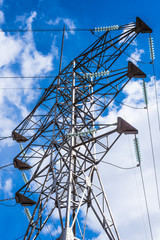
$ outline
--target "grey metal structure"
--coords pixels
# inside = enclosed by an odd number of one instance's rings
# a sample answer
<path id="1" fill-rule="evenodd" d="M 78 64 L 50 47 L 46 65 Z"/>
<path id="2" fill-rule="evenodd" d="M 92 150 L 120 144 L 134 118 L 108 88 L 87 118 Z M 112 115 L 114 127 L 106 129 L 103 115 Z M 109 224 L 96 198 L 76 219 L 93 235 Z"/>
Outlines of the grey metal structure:
<path id="1" fill-rule="evenodd" d="M 120 35 L 108 40 L 108 35 L 109 31 L 105 31 L 91 46 L 76 58 L 64 69 L 59 74 L 45 91 L 33 110 L 12 133 L 13 139 L 20 143 L 24 143 L 24 149 L 14 158 L 14 166 L 20 170 L 28 172 L 29 180 L 26 180 L 26 184 L 16 193 L 16 201 L 24 206 L 31 206 L 31 215 L 29 224 L 25 234 L 24 239 L 36 239 L 39 235 L 47 222 L 54 218 L 58 219 L 55 228 L 61 227 L 61 232 L 57 240 L 84 240 L 87 226 L 87 220 L 88 212 L 92 211 L 106 234 L 106 239 L 115 240 L 120 240 L 119 234 L 114 221 L 100 175 L 98 169 L 98 165 L 117 141 L 122 134 L 137 134 L 138 132 L 135 128 L 121 118 L 118 118 L 116 123 L 110 124 L 99 124 L 99 117 L 108 113 L 108 107 L 125 86 L 129 82 L 131 78 L 145 78 L 146 76 L 140 69 L 131 62 L 117 70 L 112 70 L 112 66 L 118 66 L 118 60 L 122 54 L 139 33 L 149 33 L 152 31 L 141 19 L 137 18 L 135 24 L 130 24 L 119 27 L 124 30 Z"/>

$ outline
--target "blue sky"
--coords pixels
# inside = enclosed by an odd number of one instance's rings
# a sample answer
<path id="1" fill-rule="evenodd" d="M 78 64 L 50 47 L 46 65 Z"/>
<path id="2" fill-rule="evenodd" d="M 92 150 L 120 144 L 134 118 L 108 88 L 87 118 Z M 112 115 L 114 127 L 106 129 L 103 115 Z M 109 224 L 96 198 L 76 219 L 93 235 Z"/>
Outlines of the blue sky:
<path id="1" fill-rule="evenodd" d="M 88 29 L 96 27 L 127 24 L 128 23 L 135 22 L 137 15 L 152 28 L 156 55 L 155 66 L 158 96 L 158 102 L 160 95 L 159 44 L 160 40 L 159 35 L 159 9 L 160 5 L 158 1 L 135 0 L 134 2 L 126 1 L 121 1 L 69 0 L 30 0 L 26 1 L 0 0 L 0 27 L 2 31 L 0 34 L 0 77 L 9 76 L 40 76 L 49 75 L 56 76 L 59 68 L 60 51 L 62 35 L 62 32 L 7 33 L 3 32 L 3 29 L 45 29 L 54 28 L 63 29 L 64 23 L 67 28 L 72 27 L 79 29 Z M 101 164 L 100 169 L 106 190 L 121 238 L 130 240 L 151 239 L 149 234 L 147 218 L 139 171 L 123 171 L 108 167 L 108 177 L 105 176 L 104 165 Z M 21 78 L 13 79 L 12 78 L 6 79 L 1 78 L 0 81 L 0 128 L 1 136 L 10 136 L 12 131 L 24 118 L 32 109 L 38 100 L 43 91 L 31 88 L 47 88 L 53 79 L 25 79 Z M 99 121 L 114 122 L 117 116 L 125 117 L 129 123 L 130 121 L 139 131 L 139 136 L 142 153 L 143 165 L 147 195 L 153 230 L 154 239 L 160 239 L 159 223 L 160 219 L 155 186 L 153 168 L 146 113 L 144 110 L 134 110 L 117 105 L 110 108 L 108 116 L 103 116 Z M 22 206 L 7 207 L 1 205 L 0 232 L 0 237 L 5 240 L 15 240 L 25 233 L 28 222 Z M 160 166 L 158 162 L 159 153 L 159 147 L 158 143 L 160 134 L 158 129 L 153 76 L 152 65 L 140 63 L 138 65 L 147 75 L 147 84 L 149 100 L 149 107 L 155 156 L 157 163 L 158 178 L 160 181 Z M 97 39 L 89 32 L 76 32 L 68 33 L 65 37 L 62 68 L 66 66 L 69 62 Z M 8 198 L 12 198 L 17 190 L 22 186 L 23 182 L 20 172 L 12 167 L 8 168 L 13 171 L 0 171 L 0 199 Z M 114 159 L 114 163 L 118 163 L 123 166 L 130 166 L 132 157 L 133 166 L 136 162 L 133 150 L 129 150 L 133 140 L 123 136 L 120 145 L 115 147 L 108 157 L 108 159 Z M 142 83 L 139 79 L 134 82 L 129 83 L 123 93 L 125 103 L 137 107 L 142 107 L 144 106 L 141 88 Z M 138 60 L 149 63 L 149 58 L 148 35 L 142 34 L 137 39 L 135 45 L 131 46 L 127 53 Z M 12 162 L 14 157 L 20 150 L 17 144 L 11 140 L 1 141 L 0 152 L 1 166 Z M 105 240 L 104 234 L 98 229 L 94 220 L 90 219 L 88 226 L 87 239 Z M 46 230 L 41 236 L 41 240 L 51 239 Z M 14 205 L 16 201 L 12 201 L 3 202 L 8 205 Z M 122 57 L 127 67 L 128 57 Z M 56 239 L 56 234 L 52 239 Z"/>

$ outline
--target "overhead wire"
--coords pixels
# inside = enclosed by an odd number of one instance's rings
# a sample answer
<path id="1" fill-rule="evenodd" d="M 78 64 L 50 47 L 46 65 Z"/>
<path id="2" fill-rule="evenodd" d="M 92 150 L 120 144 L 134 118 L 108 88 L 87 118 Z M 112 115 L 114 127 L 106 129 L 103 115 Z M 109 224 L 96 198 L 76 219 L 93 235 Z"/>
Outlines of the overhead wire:
<path id="1" fill-rule="evenodd" d="M 151 222 L 151 218 L 150 217 L 148 204 L 146 192 L 144 180 L 142 169 L 142 168 L 140 164 L 140 172 L 142 183 L 143 190 L 145 201 L 146 208 L 148 220 L 149 227 L 150 231 L 151 239 L 154 240 L 153 235 L 152 227 Z"/>
<path id="2" fill-rule="evenodd" d="M 0 76 L 0 80 L 1 78 L 4 79 L 10 79 L 8 78 L 15 79 L 33 79 L 31 78 L 36 79 L 42 78 L 41 79 L 49 78 L 53 78 L 57 76 L 57 75 L 52 76 L 54 75 L 48 75 L 44 76 L 46 75 L 42 76 L 43 75 L 39 76 Z"/>
<path id="3" fill-rule="evenodd" d="M 158 204 L 159 202 L 159 194 L 157 178 L 155 162 L 154 152 L 153 145 L 151 129 L 150 122 L 149 114 L 148 109 L 148 103 L 147 96 L 145 88 L 144 89 L 144 97 L 146 106 L 145 109 L 147 109 L 147 115 L 150 137 L 151 146 L 152 152 L 152 156 L 154 168 L 154 171 L 156 183 L 157 192 L 158 200 Z M 146 190 L 145 185 L 143 174 L 141 164 L 139 165 L 140 167 L 140 173 L 141 177 L 142 185 L 144 196 L 145 203 L 146 207 L 148 222 L 150 231 L 151 239 L 153 240 L 153 233 L 152 229 L 151 220 L 150 216 L 148 203 L 147 198 Z M 144 85 L 144 78 L 143 80 L 143 87 Z"/>
<path id="4" fill-rule="evenodd" d="M 18 28 L 16 29 L 0 29 L 0 32 L 22 32 L 20 33 L 27 32 L 62 32 L 64 31 L 63 29 L 59 28 L 54 28 L 56 29 L 51 28 L 45 29 L 22 29 Z M 74 32 L 72 31 L 87 32 L 85 31 L 91 32 L 95 31 L 95 28 L 67 28 L 69 29 L 65 29 L 65 33 L 66 32 Z M 121 30 L 127 27 L 131 27 L 130 26 L 133 28 L 135 24 L 135 23 L 132 24 L 120 25 L 118 29 L 115 30 Z M 109 30 L 102 30 L 103 31 L 113 31 L 108 29 Z M 101 29 L 100 31 L 101 33 Z"/>
<path id="5" fill-rule="evenodd" d="M 145 105 L 144 107 L 139 107 L 131 106 L 129 105 L 114 99 L 114 101 L 120 104 L 129 108 L 136 109 L 142 109 L 140 110 L 145 109 Z M 107 96 L 106 95 L 107 98 L 111 99 L 113 98 L 111 98 Z"/>
<path id="6" fill-rule="evenodd" d="M 15 89 L 20 90 L 30 89 L 37 90 L 43 90 L 48 88 L 36 87 L 38 88 L 28 88 L 24 87 L 26 88 L 17 87 L 13 88 L 7 87 L 5 88 L 0 88 L 0 89 L 5 90 L 3 89 L 7 90 L 11 90 Z"/>
<path id="7" fill-rule="evenodd" d="M 13 163 L 11 163 L 6 165 L 0 166 L 0 170 L 7 171 L 14 171 L 16 170 L 10 169 L 3 169 L 9 166 L 13 165 Z M 10 138 L 12 137 L 10 136 L 6 137 L 0 137 L 0 141 Z"/>
<path id="8" fill-rule="evenodd" d="M 158 183 L 158 179 L 156 167 L 156 163 L 154 151 L 153 144 L 153 138 L 152 136 L 151 125 L 149 111 L 148 106 L 147 91 L 146 92 L 145 82 L 143 78 L 143 85 L 144 97 L 146 105 L 147 115 L 147 119 L 149 132 L 149 136 L 151 148 L 152 158 L 153 166 L 155 181 L 157 194 L 159 209 L 160 211 L 160 196 Z"/>
<path id="9" fill-rule="evenodd" d="M 0 137 L 0 141 L 1 141 L 12 137 L 10 136 L 6 136 L 8 137 Z"/>
<path id="10" fill-rule="evenodd" d="M 14 198 L 10 198 L 6 199 L 0 199 L 0 202 L 12 200 L 16 199 Z"/>
<path id="11" fill-rule="evenodd" d="M 150 53 L 150 57 L 152 61 L 151 63 L 152 65 L 153 72 L 153 76 L 155 92 L 156 105 L 157 115 L 159 130 L 160 132 L 160 115 L 159 111 L 158 94 L 157 85 L 155 71 L 154 62 L 155 56 L 154 51 L 153 40 L 151 36 L 151 34 L 149 34 L 149 41 Z M 152 136 L 150 120 L 148 105 L 147 108 L 147 115 L 149 130 L 150 138 L 152 153 L 154 171 L 156 186 L 156 188 L 158 200 L 159 210 L 160 208 L 160 197 L 158 181 L 157 171 L 155 158 L 154 155 L 153 143 Z"/>
<path id="12" fill-rule="evenodd" d="M 148 240 L 147 232 L 145 222 L 145 220 L 142 208 L 143 205 L 141 200 L 139 186 L 137 177 L 136 172 L 134 167 L 134 176 L 135 178 L 137 191 L 140 205 L 140 207 L 139 205 L 142 216 L 143 227 L 144 229 L 146 240 Z M 128 140 L 130 152 L 132 163 L 133 164 L 134 164 L 133 155 L 131 145 L 130 139 L 128 134 Z M 124 118 L 126 120 L 125 108 L 123 108 Z M 140 168 L 140 165 L 139 166 Z"/>
<path id="13" fill-rule="evenodd" d="M 0 30 L 0 31 L 11 32 L 15 32 L 13 31 L 20 32 L 25 32 L 30 31 L 34 32 L 38 31 L 42 32 L 43 31 L 62 31 L 64 30 L 56 29 L 47 29 L 45 30 L 41 29 L 41 30 L 39 29 L 35 30 L 37 29 L 33 30 L 22 30 L 18 29 L 20 30 Z M 116 165 L 103 161 L 101 161 L 107 164 L 109 164 L 115 167 L 117 167 L 123 169 L 132 169 L 138 167 L 136 166 L 128 168 L 124 168 L 120 166 Z M 44 88 L 0 88 L 1 89 L 46 89 Z M 72 29 L 68 30 L 66 28 L 66 31 L 91 31 L 88 29 L 76 29 L 72 30 L 74 29 L 70 30 Z M 127 107 L 133 108 L 136 109 L 145 109 L 143 108 L 138 108 L 132 107 L 123 103 L 119 102 L 121 104 Z M 141 173 L 142 177 L 143 186 L 144 185 L 144 181 L 142 173 Z M 4 140 L 5 139 L 9 137 L 7 137 L 2 139 L 0 137 L 0 140 Z M 33 78 L 31 77 L 21 77 L 24 78 Z M 24 235 L 22 236 L 21 237 L 16 239 L 17 240 L 23 237 Z M 146 200 L 147 200 L 145 191 L 144 190 Z M 141 172 L 142 172 L 141 166 L 140 165 Z M 138 61 L 136 62 L 140 62 L 142 61 Z M 153 240 L 153 236 L 152 234 L 152 238 Z M 127 55 L 129 56 L 128 53 Z M 20 76 L 19 78 L 21 78 Z M 38 78 L 37 76 L 36 78 Z M 151 225 L 151 223 L 149 224 Z M 151 226 L 149 227 L 151 228 Z"/>
<path id="14" fill-rule="evenodd" d="M 0 170 L 7 171 L 17 171 L 13 169 L 3 169 L 9 166 L 13 165 L 13 163 L 10 164 L 1 166 L 0 165 Z"/>
<path id="15" fill-rule="evenodd" d="M 18 204 L 17 203 L 13 205 L 9 205 L 2 203 L 0 203 L 0 205 L 2 205 L 8 207 L 14 207 Z"/>
<path id="16" fill-rule="evenodd" d="M 58 32 L 56 31 L 60 32 L 63 32 L 63 29 L 0 29 L 0 32 L 55 32 L 53 31 Z M 95 29 L 91 28 L 92 29 L 85 29 L 69 28 L 71 29 L 66 29 L 64 30 L 69 32 L 78 31 L 86 31 L 90 32 L 97 37 L 99 37 L 99 36 L 95 34 Z M 132 57 L 124 51 L 123 53 L 127 55 L 128 57 L 137 62 L 141 63 L 150 64 L 150 62 L 144 62 L 137 60 L 136 59 Z M 122 25 L 118 27 L 120 28 L 116 30 L 120 30 L 119 29 L 121 30 L 127 26 L 129 25 Z M 25 78 L 32 78 L 30 77 L 22 77 Z M 36 78 L 38 78 L 37 76 Z"/>
<path id="17" fill-rule="evenodd" d="M 137 60 L 129 55 L 129 54 L 124 51 L 123 53 L 129 57 L 131 59 L 138 63 L 149 64 L 151 64 L 151 62 L 144 62 L 140 60 Z"/>
<path id="18" fill-rule="evenodd" d="M 56 29 L 0 29 L 0 32 L 22 32 L 20 33 L 27 32 L 63 32 L 63 29 L 58 28 Z M 68 32 L 79 31 L 84 31 L 84 32 L 86 31 L 91 32 L 89 31 L 93 31 L 96 29 L 88 28 L 89 29 L 85 28 L 87 29 L 69 28 L 71 29 L 66 29 L 64 30 Z"/>
<path id="19" fill-rule="evenodd" d="M 19 237 L 14 240 L 18 240 L 25 236 L 26 235 L 23 235 Z"/>
<path id="20" fill-rule="evenodd" d="M 122 53 L 129 57 L 131 59 L 138 63 L 149 64 L 153 63 L 151 62 L 144 62 L 140 60 L 138 60 L 134 58 L 130 55 L 127 53 L 125 52 L 127 51 L 123 51 Z M 111 31 L 110 33 L 110 39 L 111 37 Z M 96 37 L 100 37 L 98 36 L 94 34 Z M 121 49 L 118 50 L 121 51 Z"/>
<path id="21" fill-rule="evenodd" d="M 10 198 L 8 199 L 0 199 L 0 205 L 2 205 L 8 207 L 13 207 L 17 205 L 17 203 L 13 205 L 10 205 L 2 203 L 3 202 L 11 200 L 15 200 L 15 198 Z"/>
<path id="22" fill-rule="evenodd" d="M 112 166 L 120 169 L 127 170 L 134 169 L 138 167 L 140 166 L 138 165 L 131 167 L 124 167 L 110 163 L 111 162 L 107 162 L 102 160 L 101 162 Z"/>
<path id="23" fill-rule="evenodd" d="M 0 166 L 0 169 L 6 168 L 7 167 L 13 165 L 13 163 L 11 163 L 6 165 Z"/>

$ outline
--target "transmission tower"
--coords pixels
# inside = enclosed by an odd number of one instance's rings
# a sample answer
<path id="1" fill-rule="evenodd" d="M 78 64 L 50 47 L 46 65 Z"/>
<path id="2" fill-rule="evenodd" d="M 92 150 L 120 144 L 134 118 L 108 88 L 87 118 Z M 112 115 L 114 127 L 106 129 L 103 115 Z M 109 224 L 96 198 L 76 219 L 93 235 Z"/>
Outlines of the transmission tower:
<path id="1" fill-rule="evenodd" d="M 116 123 L 99 124 L 99 117 L 108 113 L 108 107 L 131 79 L 132 78 L 145 78 L 146 76 L 139 68 L 129 61 L 127 66 L 122 64 L 119 60 L 120 56 L 140 33 L 150 33 L 153 31 L 138 17 L 135 23 L 128 24 L 123 26 L 112 26 L 108 28 L 97 28 L 96 31 L 100 33 L 96 41 L 76 58 L 70 62 L 68 66 L 64 68 L 45 91 L 32 111 L 16 128 L 12 133 L 13 139 L 20 143 L 24 143 L 24 148 L 21 147 L 21 151 L 14 159 L 14 166 L 22 172 L 26 183 L 16 193 L 15 197 L 17 202 L 24 206 L 29 220 L 29 224 L 23 239 L 36 239 L 50 219 L 54 219 L 56 214 L 58 214 L 55 228 L 61 227 L 61 232 L 56 240 L 84 240 L 87 227 L 87 218 L 90 210 L 94 214 L 106 235 L 106 239 L 115 240 L 120 240 L 119 234 L 114 221 L 103 185 L 98 168 L 98 165 L 118 140 L 122 134 L 137 134 L 138 130 L 118 116 Z M 109 34 L 111 30 L 116 30 L 115 34 L 122 29 L 122 33 L 109 39 Z M 104 31 L 103 35 L 100 31 Z"/>

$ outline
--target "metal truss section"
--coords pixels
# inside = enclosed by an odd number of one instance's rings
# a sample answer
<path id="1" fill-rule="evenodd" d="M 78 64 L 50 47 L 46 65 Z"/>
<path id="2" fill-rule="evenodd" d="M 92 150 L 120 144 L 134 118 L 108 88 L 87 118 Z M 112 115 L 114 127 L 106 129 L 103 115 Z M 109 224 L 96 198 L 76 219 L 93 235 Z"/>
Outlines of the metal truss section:
<path id="1" fill-rule="evenodd" d="M 90 86 L 91 81 L 87 77 L 84 79 L 84 74 L 90 74 L 97 73 L 97 78 L 94 74 L 93 81 L 93 85 L 97 87 L 102 84 L 102 80 L 107 78 L 100 73 L 109 70 L 117 62 L 121 55 L 128 47 L 132 41 L 136 38 L 139 33 L 143 31 L 143 24 L 139 25 L 142 21 L 137 19 L 136 24 L 128 24 L 123 28 L 123 32 L 119 35 L 111 39 L 108 39 L 108 32 L 106 32 L 95 41 L 92 45 L 76 58 L 74 59 L 75 63 L 74 71 L 76 75 L 76 87 L 79 88 L 78 99 L 75 101 L 82 104 L 82 95 L 84 97 L 85 93 L 89 92 L 85 89 Z M 60 73 L 54 80 L 52 84 L 47 88 L 42 96 L 31 113 L 24 120 L 13 132 L 13 139 L 16 139 L 14 135 L 15 132 L 26 138 L 30 140 L 35 135 L 34 132 L 37 132 L 44 128 L 54 117 L 54 104 L 58 105 L 57 107 L 60 112 L 61 105 L 66 103 L 69 99 L 70 102 L 71 87 L 72 71 L 73 67 L 71 62 L 67 67 L 63 69 Z M 112 76 L 116 76 L 116 72 L 113 73 Z M 56 100 L 56 93 L 58 90 L 58 95 Z M 136 31 L 137 27 L 139 29 L 138 34 Z M 110 73 L 108 78 L 111 79 Z M 22 139 L 22 143 L 26 140 Z M 112 85 L 112 80 L 111 82 L 109 85 Z M 142 28 L 138 27 L 142 25 Z M 63 97 L 61 98 L 62 93 Z M 69 107 L 69 101 L 68 104 Z"/>
<path id="2" fill-rule="evenodd" d="M 16 201 L 23 206 L 31 206 L 32 212 L 30 220 L 24 239 L 36 239 L 39 235 L 48 221 L 51 221 L 57 213 L 57 219 L 55 229 L 61 225 L 61 233 L 56 240 L 84 240 L 87 227 L 87 218 L 90 211 L 93 213 L 106 235 L 106 238 L 112 240 L 120 240 L 119 236 L 109 205 L 100 176 L 98 169 L 98 165 L 118 140 L 122 134 L 136 134 L 139 132 L 135 128 L 121 118 L 117 118 L 116 123 L 109 123 L 99 124 L 99 117 L 108 113 L 108 107 L 119 94 L 131 78 L 147 77 L 134 63 L 128 62 L 128 66 L 123 66 L 113 71 L 111 68 L 115 63 L 117 67 L 119 58 L 124 51 L 140 32 L 149 31 L 141 19 L 137 18 L 136 24 L 130 24 L 125 26 L 126 29 L 120 35 L 108 40 L 108 31 L 101 36 L 86 50 L 76 58 L 64 69 L 60 73 L 49 87 L 45 91 L 33 110 L 17 127 L 12 133 L 13 139 L 20 143 L 24 143 L 24 148 L 14 159 L 14 166 L 21 171 L 25 171 L 29 179 L 16 193 Z"/>

